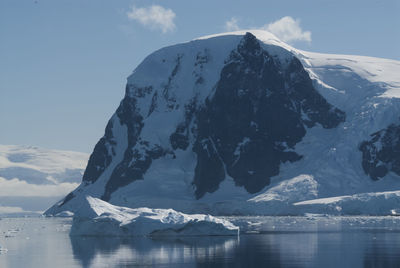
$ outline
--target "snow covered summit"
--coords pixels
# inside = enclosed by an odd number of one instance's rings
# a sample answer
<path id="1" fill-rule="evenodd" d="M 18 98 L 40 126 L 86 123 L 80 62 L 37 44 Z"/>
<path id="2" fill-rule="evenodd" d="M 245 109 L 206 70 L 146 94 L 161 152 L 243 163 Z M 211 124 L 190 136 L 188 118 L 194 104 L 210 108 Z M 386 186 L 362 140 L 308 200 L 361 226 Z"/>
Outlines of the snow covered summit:
<path id="1" fill-rule="evenodd" d="M 139 65 L 128 79 L 125 96 L 117 110 L 106 126 L 105 134 L 96 145 L 84 174 L 82 184 L 65 198 L 48 210 L 49 215 L 65 210 L 76 211 L 83 196 L 89 195 L 103 199 L 113 204 L 134 207 L 172 208 L 188 212 L 235 213 L 274 214 L 273 206 L 278 206 L 282 214 L 295 203 L 311 199 L 399 189 L 400 185 L 396 132 L 390 130 L 389 142 L 378 143 L 378 139 L 369 136 L 398 123 L 400 80 L 396 74 L 400 72 L 400 63 L 396 61 L 357 56 L 329 55 L 300 51 L 282 42 L 269 33 L 261 31 L 242 32 L 244 31 L 205 37 L 161 49 L 151 54 Z"/>

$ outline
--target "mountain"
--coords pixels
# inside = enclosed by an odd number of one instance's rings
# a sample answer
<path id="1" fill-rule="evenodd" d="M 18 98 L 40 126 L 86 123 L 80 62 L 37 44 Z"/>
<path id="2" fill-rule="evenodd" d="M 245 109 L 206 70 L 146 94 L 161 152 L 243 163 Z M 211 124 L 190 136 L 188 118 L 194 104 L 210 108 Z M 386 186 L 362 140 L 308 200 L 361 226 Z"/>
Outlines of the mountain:
<path id="1" fill-rule="evenodd" d="M 125 97 L 107 125 L 104 135 L 96 145 L 87 165 L 81 185 L 45 213 L 52 215 L 64 210 L 75 211 L 86 195 L 97 197 L 116 205 L 134 207 L 172 208 L 186 212 L 207 212 L 215 214 L 286 214 L 299 212 L 296 203 L 309 200 L 364 193 L 400 190 L 398 140 L 400 81 L 400 61 L 358 56 L 321 54 L 298 50 L 282 42 L 270 33 L 263 31 L 240 31 L 204 37 L 185 43 L 163 48 L 149 55 L 134 71 L 127 81 Z"/>
<path id="2" fill-rule="evenodd" d="M 22 213 L 25 211 L 43 211 L 50 205 L 70 191 L 77 187 L 81 181 L 85 166 L 88 162 L 89 154 L 69 151 L 51 150 L 32 146 L 12 145 L 0 145 L 0 213 L 10 213 L 15 212 Z"/>

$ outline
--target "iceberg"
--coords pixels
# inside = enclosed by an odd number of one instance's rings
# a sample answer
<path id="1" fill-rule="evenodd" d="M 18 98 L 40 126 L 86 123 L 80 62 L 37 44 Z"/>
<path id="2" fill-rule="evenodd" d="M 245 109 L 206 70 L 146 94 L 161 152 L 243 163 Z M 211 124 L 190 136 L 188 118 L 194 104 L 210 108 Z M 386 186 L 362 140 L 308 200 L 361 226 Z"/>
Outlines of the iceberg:
<path id="1" fill-rule="evenodd" d="M 146 236 L 155 237 L 188 236 L 237 236 L 239 233 L 239 227 L 226 220 L 203 214 L 186 214 L 170 209 L 152 209 L 144 207 L 140 208 L 130 208 L 115 206 L 104 201 L 87 195 L 79 210 L 74 215 L 70 236 Z"/>

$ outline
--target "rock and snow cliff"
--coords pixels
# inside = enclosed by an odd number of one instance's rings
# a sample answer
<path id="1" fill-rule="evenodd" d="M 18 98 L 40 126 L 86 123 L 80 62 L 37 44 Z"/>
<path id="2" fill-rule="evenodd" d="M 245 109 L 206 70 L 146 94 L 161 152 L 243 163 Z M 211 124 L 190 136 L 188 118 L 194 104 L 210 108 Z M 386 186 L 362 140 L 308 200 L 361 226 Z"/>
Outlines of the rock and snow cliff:
<path id="1" fill-rule="evenodd" d="M 400 189 L 398 144 L 399 134 L 392 126 L 400 123 L 398 117 L 400 109 L 400 62 L 369 57 L 320 54 L 297 50 L 282 42 L 268 32 L 251 31 L 229 33 L 205 37 L 189 42 L 160 49 L 149 56 L 139 65 L 128 79 L 125 96 L 117 110 L 106 126 L 105 134 L 94 148 L 80 186 L 47 211 L 49 215 L 65 210 L 75 211 L 86 195 L 98 197 L 113 204 L 134 207 L 172 208 L 188 212 L 208 212 L 218 214 L 285 214 L 297 207 L 291 204 L 312 199 Z"/>

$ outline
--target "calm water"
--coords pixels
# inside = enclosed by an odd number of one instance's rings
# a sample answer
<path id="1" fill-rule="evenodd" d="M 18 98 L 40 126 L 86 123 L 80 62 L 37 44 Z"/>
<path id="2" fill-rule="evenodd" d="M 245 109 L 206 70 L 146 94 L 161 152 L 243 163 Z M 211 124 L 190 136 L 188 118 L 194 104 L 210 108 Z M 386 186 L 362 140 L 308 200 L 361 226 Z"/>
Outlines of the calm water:
<path id="1" fill-rule="evenodd" d="M 128 267 L 133 266 L 182 267 L 324 267 L 400 267 L 400 218 L 395 217 L 234 217 L 229 219 L 240 225 L 243 231 L 240 237 L 227 237 L 185 238 L 177 240 L 153 240 L 145 238 L 120 239 L 116 238 L 73 238 L 68 235 L 71 224 L 71 219 L 33 218 L 4 218 L 0 220 L 0 245 L 9 251 L 0 253 L 0 267 Z"/>

